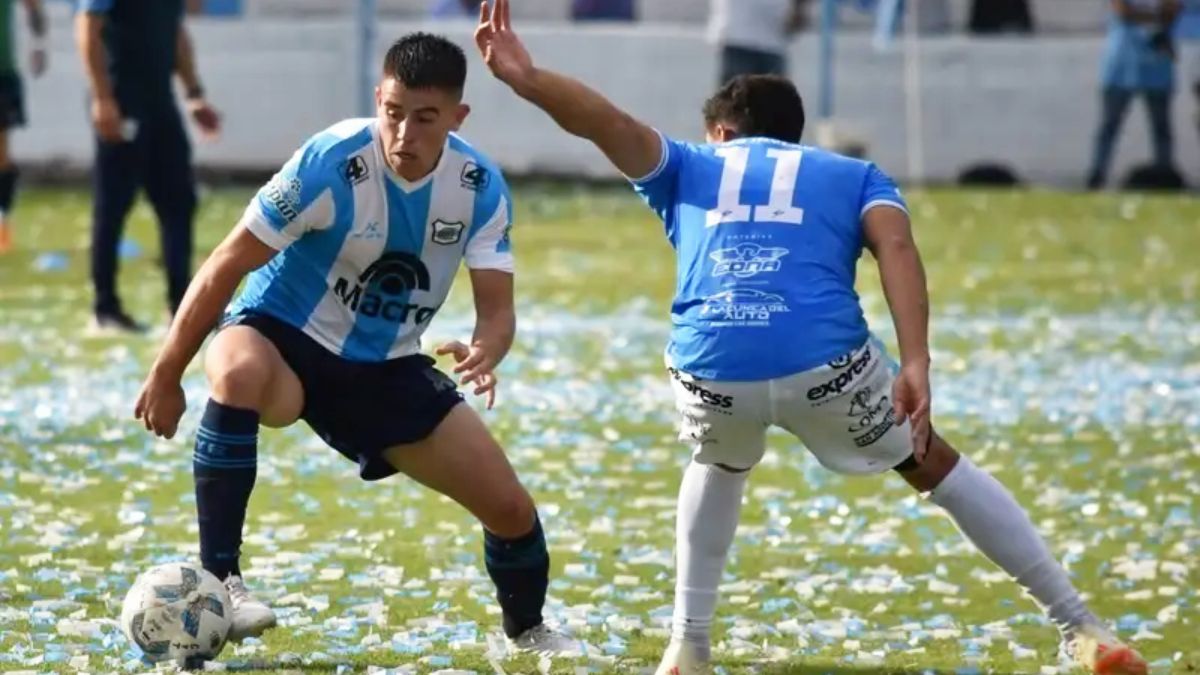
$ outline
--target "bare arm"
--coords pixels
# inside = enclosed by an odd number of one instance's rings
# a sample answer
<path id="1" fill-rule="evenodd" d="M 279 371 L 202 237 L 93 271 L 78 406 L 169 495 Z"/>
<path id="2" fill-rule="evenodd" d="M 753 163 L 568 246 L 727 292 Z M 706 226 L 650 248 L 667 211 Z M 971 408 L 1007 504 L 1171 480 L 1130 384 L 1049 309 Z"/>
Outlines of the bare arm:
<path id="1" fill-rule="evenodd" d="M 491 7 L 486 2 L 481 5 L 480 23 L 475 34 L 476 41 L 486 63 L 496 77 L 510 86 L 515 93 L 547 112 L 558 125 L 568 132 L 593 142 L 623 174 L 638 179 L 652 172 L 659 164 L 663 154 L 662 142 L 658 133 L 616 106 L 597 91 L 574 79 L 552 71 L 536 67 L 525 48 L 512 30 L 509 19 L 509 0 L 492 0 Z"/>
<path id="2" fill-rule="evenodd" d="M 570 133 L 592 141 L 621 172 L 633 178 L 639 178 L 652 172 L 659 164 L 663 151 L 661 138 L 657 132 L 617 107 L 600 94 L 577 80 L 551 71 L 535 68 L 519 86 L 513 86 L 516 93 L 548 113 L 561 128 Z"/>
<path id="3" fill-rule="evenodd" d="M 75 39 L 93 99 L 111 101 L 114 97 L 113 88 L 106 69 L 106 60 L 102 36 L 102 32 L 106 19 L 104 15 L 81 11 L 75 17 Z"/>
<path id="4" fill-rule="evenodd" d="M 493 407 L 497 381 L 493 371 L 507 354 L 513 342 L 516 324 L 513 297 L 513 274 L 507 271 L 492 269 L 470 269 L 476 316 L 476 323 L 470 346 L 454 341 L 442 345 L 435 350 L 439 355 L 451 354 L 456 362 L 453 372 L 462 375 L 460 382 L 464 384 L 475 383 L 473 394 L 478 395 L 487 394 L 487 408 Z"/>
<path id="5" fill-rule="evenodd" d="M 472 340 L 472 346 L 485 346 L 494 359 L 493 367 L 498 364 L 505 358 L 513 343 L 516 327 L 514 304 L 514 275 L 506 271 L 482 269 L 472 269 L 469 273 L 471 278 L 476 318 L 476 322 Z"/>
<path id="6" fill-rule="evenodd" d="M 217 323 L 241 281 L 248 273 L 270 261 L 277 252 L 262 242 L 244 226 L 239 224 L 212 253 L 200 268 L 189 286 L 161 350 L 151 370 L 151 377 L 169 378 L 172 382 L 178 382 L 186 368 L 200 348 L 206 336 Z"/>
<path id="7" fill-rule="evenodd" d="M 867 245 L 877 261 L 883 287 L 896 329 L 902 364 L 929 365 L 928 333 L 929 304 L 924 268 L 913 237 L 909 219 L 903 211 L 889 207 L 877 207 L 869 210 L 864 217 L 864 233 Z"/>

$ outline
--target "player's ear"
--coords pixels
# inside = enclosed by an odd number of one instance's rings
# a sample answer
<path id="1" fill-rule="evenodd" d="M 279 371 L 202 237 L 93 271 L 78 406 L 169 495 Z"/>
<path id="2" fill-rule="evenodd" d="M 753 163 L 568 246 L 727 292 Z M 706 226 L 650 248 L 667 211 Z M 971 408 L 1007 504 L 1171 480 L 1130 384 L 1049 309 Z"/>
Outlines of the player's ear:
<path id="1" fill-rule="evenodd" d="M 470 112 L 470 105 L 463 103 L 459 103 L 456 108 L 455 113 L 455 117 L 453 127 L 453 131 L 458 131 Z"/>
<path id="2" fill-rule="evenodd" d="M 374 89 L 374 101 L 377 109 L 381 106 L 382 96 L 382 90 L 380 85 L 376 85 Z"/>

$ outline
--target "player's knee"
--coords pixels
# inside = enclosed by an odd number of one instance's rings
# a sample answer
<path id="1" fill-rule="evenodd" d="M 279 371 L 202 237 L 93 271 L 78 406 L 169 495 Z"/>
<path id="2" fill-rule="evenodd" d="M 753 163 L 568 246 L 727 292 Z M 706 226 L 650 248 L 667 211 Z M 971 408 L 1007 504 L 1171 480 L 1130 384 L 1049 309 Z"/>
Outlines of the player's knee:
<path id="1" fill-rule="evenodd" d="M 217 344 L 207 356 L 205 365 L 213 399 L 226 405 L 257 410 L 261 410 L 272 375 L 272 368 L 269 359 L 261 358 L 254 349 L 237 350 L 233 349 L 223 349 Z"/>
<path id="2" fill-rule="evenodd" d="M 495 535 L 504 539 L 515 539 L 529 533 L 534 524 L 535 514 L 535 506 L 532 498 L 526 490 L 518 485 L 493 499 L 486 514 L 481 514 L 484 527 Z"/>
<path id="3" fill-rule="evenodd" d="M 262 364 L 257 364 L 247 359 L 236 359 L 219 364 L 208 372 L 212 398 L 225 405 L 256 410 L 261 409 L 270 380 L 270 369 Z"/>

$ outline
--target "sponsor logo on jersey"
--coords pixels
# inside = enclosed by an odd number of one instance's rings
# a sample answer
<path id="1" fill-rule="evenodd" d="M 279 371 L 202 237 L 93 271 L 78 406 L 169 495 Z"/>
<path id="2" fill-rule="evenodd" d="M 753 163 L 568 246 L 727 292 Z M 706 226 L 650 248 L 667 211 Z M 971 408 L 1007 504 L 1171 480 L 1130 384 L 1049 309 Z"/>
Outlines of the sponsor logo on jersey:
<path id="1" fill-rule="evenodd" d="M 668 373 L 690 394 L 697 397 L 706 405 L 727 409 L 732 407 L 734 398 L 732 395 L 718 394 L 700 385 L 690 377 L 686 377 L 675 368 L 668 368 Z"/>
<path id="2" fill-rule="evenodd" d="M 343 175 L 346 180 L 351 186 L 355 186 L 364 182 L 369 178 L 369 169 L 365 159 L 361 156 L 353 156 L 345 164 L 343 171 Z"/>
<path id="3" fill-rule="evenodd" d="M 302 182 L 297 176 L 287 177 L 278 172 L 266 186 L 265 195 L 270 204 L 274 206 L 287 222 L 291 222 L 298 217 L 301 197 Z"/>
<path id="4" fill-rule="evenodd" d="M 490 181 L 490 174 L 487 169 L 473 162 L 466 162 L 460 175 L 460 180 L 462 187 L 478 192 L 484 190 L 488 185 Z"/>
<path id="5" fill-rule="evenodd" d="M 449 222 L 438 219 L 432 223 L 433 229 L 431 235 L 431 239 L 434 243 L 442 245 L 452 245 L 458 243 L 466 226 L 463 222 Z"/>
<path id="6" fill-rule="evenodd" d="M 788 249 L 781 247 L 764 247 L 751 243 L 745 243 L 734 247 L 715 250 L 708 255 L 717 263 L 712 272 L 712 277 L 720 277 L 728 274 L 740 279 L 750 278 L 760 274 L 778 271 L 781 267 L 780 259 L 789 253 Z"/>
<path id="7" fill-rule="evenodd" d="M 789 312 L 788 307 L 782 296 L 767 293 L 753 289 L 730 289 L 708 297 L 700 309 L 700 317 L 712 322 L 716 325 L 768 325 L 773 314 Z"/>
<path id="8" fill-rule="evenodd" d="M 388 252 L 373 263 L 356 279 L 350 280 L 339 277 L 334 286 L 334 295 L 350 310 L 362 315 L 381 318 L 392 323 L 412 322 L 418 324 L 427 323 L 440 308 L 405 302 L 402 296 L 411 290 L 430 290 L 430 276 L 427 268 L 419 257 L 403 252 Z"/>
<path id="9" fill-rule="evenodd" d="M 377 221 L 369 221 L 361 228 L 352 232 L 349 237 L 352 239 L 377 240 L 385 237 Z"/>
<path id="10" fill-rule="evenodd" d="M 853 351 L 833 359 L 827 363 L 831 368 L 840 369 L 847 367 L 851 362 L 853 358 Z"/>
<path id="11" fill-rule="evenodd" d="M 865 371 L 872 361 L 872 349 L 865 349 L 860 356 L 847 366 L 834 378 L 824 383 L 809 389 L 807 393 L 807 399 L 815 402 L 831 396 L 841 395 L 849 385 L 853 383 L 855 379 Z"/>

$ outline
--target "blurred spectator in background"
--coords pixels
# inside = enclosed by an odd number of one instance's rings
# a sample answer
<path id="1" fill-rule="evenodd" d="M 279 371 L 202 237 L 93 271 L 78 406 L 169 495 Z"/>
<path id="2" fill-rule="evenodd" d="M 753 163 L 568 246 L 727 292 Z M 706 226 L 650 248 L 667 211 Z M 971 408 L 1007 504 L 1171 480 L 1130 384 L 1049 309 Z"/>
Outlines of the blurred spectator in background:
<path id="1" fill-rule="evenodd" d="M 807 25 L 805 9 L 806 0 L 710 0 L 709 36 L 721 49 L 719 86 L 736 76 L 750 74 L 767 74 L 786 75 L 787 66 L 786 55 L 790 36 Z"/>
<path id="2" fill-rule="evenodd" d="M 116 292 L 118 249 L 125 221 L 139 187 L 144 187 L 158 219 L 163 263 L 166 270 L 169 310 L 173 317 L 189 284 L 193 241 L 193 218 L 196 201 L 189 140 L 172 90 L 172 76 L 177 73 L 184 90 L 188 113 L 203 135 L 215 136 L 221 127 L 218 114 L 208 103 L 196 70 L 191 40 L 184 24 L 185 0 L 80 0 L 75 27 L 77 44 L 88 80 L 91 97 L 91 118 L 97 138 L 93 180 L 92 274 L 95 291 L 93 330 L 139 332 L 145 329 L 125 312 Z"/>
<path id="3" fill-rule="evenodd" d="M 576 21 L 587 21 L 591 20 L 608 21 L 635 21 L 635 15 L 634 0 L 572 0 L 572 18 Z"/>
<path id="4" fill-rule="evenodd" d="M 18 70 L 12 22 L 12 0 L 0 0 L 0 254 L 7 252 L 11 246 L 10 214 L 14 200 L 17 175 L 17 170 L 10 158 L 8 148 L 8 130 L 25 125 L 25 114 L 22 82 Z M 30 70 L 34 77 L 40 76 L 46 68 L 47 58 L 44 43 L 46 24 L 40 0 L 23 0 L 30 31 L 34 40 L 30 58 Z"/>
<path id="5" fill-rule="evenodd" d="M 1111 0 L 1112 10 L 1102 68 L 1102 111 L 1100 125 L 1096 135 L 1093 159 L 1087 181 L 1089 189 L 1098 189 L 1105 184 L 1116 140 L 1129 105 L 1133 98 L 1140 95 L 1146 102 L 1153 141 L 1155 167 L 1162 170 L 1174 170 L 1170 112 L 1170 103 L 1174 88 L 1175 50 L 1171 31 L 1181 9 L 1178 0 Z"/>
<path id="6" fill-rule="evenodd" d="M 1033 21 L 1028 0 L 974 0 L 969 17 L 969 30 L 974 33 L 981 34 L 1011 32 L 1028 33 L 1033 31 Z"/>
<path id="7" fill-rule="evenodd" d="M 434 0 L 430 6 L 430 17 L 438 19 L 466 18 L 477 19 L 479 14 L 479 7 L 480 3 L 473 0 Z"/>

